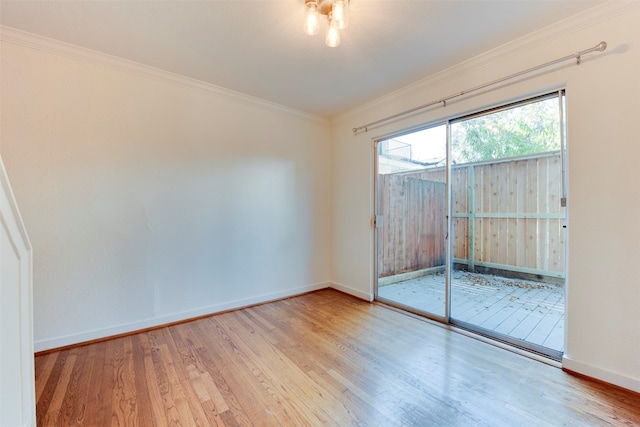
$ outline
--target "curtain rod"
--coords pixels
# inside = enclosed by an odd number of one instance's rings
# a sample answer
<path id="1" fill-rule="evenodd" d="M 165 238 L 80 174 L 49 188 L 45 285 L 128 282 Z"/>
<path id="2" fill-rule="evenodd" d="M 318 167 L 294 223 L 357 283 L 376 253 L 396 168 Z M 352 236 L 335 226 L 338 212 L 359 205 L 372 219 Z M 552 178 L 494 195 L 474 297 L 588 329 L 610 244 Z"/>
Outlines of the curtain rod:
<path id="1" fill-rule="evenodd" d="M 576 59 L 576 65 L 581 64 L 581 56 L 593 52 L 602 52 L 606 50 L 608 44 L 602 40 L 600 43 L 593 47 L 534 67 L 482 84 L 469 89 L 464 90 L 439 99 L 387 117 L 369 123 L 352 129 L 354 136 L 361 131 L 367 132 L 369 127 L 388 122 L 392 120 L 415 112 L 441 103 L 444 108 L 448 100 L 500 83 L 549 66 L 572 59 Z"/>

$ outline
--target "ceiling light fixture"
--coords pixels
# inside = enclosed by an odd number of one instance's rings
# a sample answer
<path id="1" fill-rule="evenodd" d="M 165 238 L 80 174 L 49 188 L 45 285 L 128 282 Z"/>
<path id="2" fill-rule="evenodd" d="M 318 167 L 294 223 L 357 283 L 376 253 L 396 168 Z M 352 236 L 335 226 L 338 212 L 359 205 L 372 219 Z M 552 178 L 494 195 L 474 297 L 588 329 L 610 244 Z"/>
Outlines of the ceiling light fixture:
<path id="1" fill-rule="evenodd" d="M 320 25 L 320 15 L 327 16 L 328 28 L 325 41 L 328 47 L 337 47 L 340 43 L 340 31 L 348 26 L 349 8 L 349 0 L 305 0 L 305 15 L 304 30 L 305 34 L 312 35 L 318 34 Z"/>

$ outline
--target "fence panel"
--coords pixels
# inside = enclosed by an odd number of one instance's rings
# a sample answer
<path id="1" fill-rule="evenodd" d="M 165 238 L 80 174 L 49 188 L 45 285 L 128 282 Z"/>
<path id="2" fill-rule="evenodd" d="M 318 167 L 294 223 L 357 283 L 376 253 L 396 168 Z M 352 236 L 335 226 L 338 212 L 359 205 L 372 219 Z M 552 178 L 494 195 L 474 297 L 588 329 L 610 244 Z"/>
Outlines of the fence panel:
<path id="1" fill-rule="evenodd" d="M 472 270 L 477 266 L 510 270 L 525 273 L 560 278 L 564 277 L 565 256 L 564 252 L 565 238 L 563 225 L 565 218 L 564 208 L 559 205 L 562 195 L 562 177 L 560 153 L 546 153 L 541 155 L 491 162 L 483 162 L 453 166 L 451 171 L 453 228 L 452 245 L 454 260 Z M 434 168 L 426 170 L 378 176 L 379 212 L 384 218 L 382 228 L 378 230 L 378 273 L 380 277 L 444 265 L 445 225 L 445 168 Z"/>
<path id="2" fill-rule="evenodd" d="M 443 265 L 445 261 L 445 237 L 443 232 L 445 225 L 445 203 L 446 189 L 444 183 L 425 180 L 415 176 L 390 174 L 379 176 L 379 214 L 383 215 L 383 225 L 378 231 L 378 273 L 381 277 Z"/>

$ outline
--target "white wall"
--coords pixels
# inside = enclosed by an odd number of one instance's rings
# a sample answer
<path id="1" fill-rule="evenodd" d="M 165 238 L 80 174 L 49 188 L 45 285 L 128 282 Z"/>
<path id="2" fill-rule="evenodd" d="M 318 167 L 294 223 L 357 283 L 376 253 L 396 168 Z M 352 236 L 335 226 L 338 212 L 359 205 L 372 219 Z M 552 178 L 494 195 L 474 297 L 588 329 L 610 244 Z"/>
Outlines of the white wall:
<path id="1" fill-rule="evenodd" d="M 32 249 L 0 156 L 0 426 L 35 426 L 35 398 L 32 317 Z"/>
<path id="2" fill-rule="evenodd" d="M 463 112 L 545 91 L 566 88 L 568 119 L 568 287 L 565 368 L 576 371 L 640 391 L 640 281 L 637 268 L 640 263 L 640 189 L 640 2 L 614 2 L 520 39 L 375 101 L 337 119 L 333 124 L 332 170 L 333 176 L 332 234 L 333 238 L 332 279 L 344 289 L 352 289 L 358 294 L 371 295 L 373 279 L 373 235 L 370 223 L 373 212 L 372 181 L 372 138 L 398 130 L 456 115 Z M 449 103 L 446 108 L 437 107 L 413 117 L 354 136 L 352 128 L 457 92 L 596 45 L 603 39 L 610 45 L 607 51 L 583 58 L 582 66 L 567 63 L 512 83 Z"/>
<path id="3" fill-rule="evenodd" d="M 278 106 L 109 57 L 4 29 L 2 47 L 2 96 L 1 151 L 34 248 L 34 306 L 36 351 L 83 341 L 281 297 L 327 286 L 330 278 L 329 186 L 330 131 L 328 122 Z"/>

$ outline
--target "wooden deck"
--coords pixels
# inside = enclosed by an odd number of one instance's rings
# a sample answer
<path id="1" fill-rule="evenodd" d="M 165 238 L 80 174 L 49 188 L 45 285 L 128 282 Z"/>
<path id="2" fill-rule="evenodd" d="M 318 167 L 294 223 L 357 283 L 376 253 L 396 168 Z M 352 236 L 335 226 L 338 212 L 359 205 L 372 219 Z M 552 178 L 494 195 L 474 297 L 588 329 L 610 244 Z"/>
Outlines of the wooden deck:
<path id="1" fill-rule="evenodd" d="M 509 278 L 458 271 L 453 274 L 451 317 L 457 320 L 476 325 L 495 332 L 562 352 L 564 351 L 564 286 Z M 443 272 L 380 287 L 378 291 L 380 297 L 420 310 L 444 317 L 445 291 L 445 282 Z"/>

